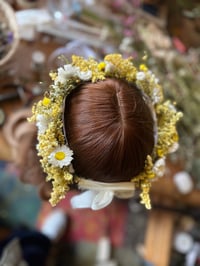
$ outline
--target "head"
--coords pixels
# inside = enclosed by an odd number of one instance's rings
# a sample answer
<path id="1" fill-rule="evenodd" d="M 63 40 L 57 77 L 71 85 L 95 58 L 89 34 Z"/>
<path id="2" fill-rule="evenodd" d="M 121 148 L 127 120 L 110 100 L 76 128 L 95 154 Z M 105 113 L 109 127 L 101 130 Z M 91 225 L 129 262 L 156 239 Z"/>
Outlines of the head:
<path id="1" fill-rule="evenodd" d="M 154 146 L 154 122 L 152 114 L 144 95 L 135 84 L 119 79 L 113 79 L 109 78 L 95 83 L 85 83 L 77 88 L 66 98 L 64 114 L 64 123 L 66 138 L 74 154 L 72 163 L 76 173 L 84 178 L 98 181 L 109 182 L 113 182 L 130 181 L 133 177 L 138 175 L 144 168 L 146 157 L 151 154 Z"/>
<path id="2" fill-rule="evenodd" d="M 101 199 L 105 192 L 110 199 L 115 195 L 132 195 L 135 188 L 141 189 L 141 198 L 146 207 L 150 208 L 149 190 L 151 186 L 151 181 L 157 176 L 163 175 L 165 159 L 166 155 L 177 147 L 177 139 L 176 123 L 181 115 L 170 101 L 164 101 L 162 89 L 153 73 L 142 63 L 137 69 L 132 58 L 123 59 L 120 54 L 112 54 L 106 56 L 101 63 L 92 58 L 86 59 L 72 55 L 72 63 L 59 68 L 55 73 L 51 73 L 53 82 L 44 98 L 34 106 L 31 120 L 36 122 L 38 129 L 38 154 L 41 158 L 41 163 L 48 181 L 52 181 L 53 188 L 50 201 L 52 205 L 56 205 L 65 195 L 67 191 L 76 183 L 80 189 L 92 190 L 94 198 L 96 191 L 100 193 L 94 201 L 97 207 L 96 199 Z"/>

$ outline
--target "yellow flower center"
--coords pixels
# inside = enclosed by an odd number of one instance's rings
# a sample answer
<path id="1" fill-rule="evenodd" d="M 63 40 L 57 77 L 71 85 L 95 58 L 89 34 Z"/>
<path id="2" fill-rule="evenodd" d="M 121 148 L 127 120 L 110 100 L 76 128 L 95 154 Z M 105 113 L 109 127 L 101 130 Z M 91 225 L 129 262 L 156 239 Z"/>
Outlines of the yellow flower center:
<path id="1" fill-rule="evenodd" d="M 64 152 L 60 151 L 55 153 L 55 158 L 58 160 L 63 160 L 66 156 Z"/>
<path id="2" fill-rule="evenodd" d="M 105 62 L 100 62 L 98 65 L 98 69 L 99 71 L 103 71 L 104 70 L 106 65 Z"/>
<path id="3" fill-rule="evenodd" d="M 147 66 L 145 64 L 141 64 L 140 66 L 140 70 L 145 72 L 146 71 L 148 70 Z"/>
<path id="4" fill-rule="evenodd" d="M 42 102 L 44 106 L 48 106 L 51 101 L 49 98 L 45 97 L 44 97 Z"/>

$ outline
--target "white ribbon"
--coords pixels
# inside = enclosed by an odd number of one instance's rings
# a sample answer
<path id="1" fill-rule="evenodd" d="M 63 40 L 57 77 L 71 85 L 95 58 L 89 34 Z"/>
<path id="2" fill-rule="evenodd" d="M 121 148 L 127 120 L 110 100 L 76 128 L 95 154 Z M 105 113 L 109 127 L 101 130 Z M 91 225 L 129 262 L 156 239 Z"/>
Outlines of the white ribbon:
<path id="1" fill-rule="evenodd" d="M 127 182 L 109 183 L 99 182 L 81 178 L 78 184 L 80 189 L 85 189 L 87 190 L 71 198 L 71 204 L 73 208 L 90 208 L 93 210 L 98 210 L 103 208 L 109 205 L 112 201 L 114 197 L 115 196 L 121 198 L 128 198 L 133 197 L 135 189 L 135 185 L 131 182 Z"/>
<path id="2" fill-rule="evenodd" d="M 87 190 L 73 197 L 72 196 L 71 203 L 72 207 L 75 208 L 90 208 L 93 210 L 99 210 L 105 207 L 110 204 L 113 199 L 114 195 L 115 194 L 111 191 L 104 191 L 106 192 L 101 191 Z"/>

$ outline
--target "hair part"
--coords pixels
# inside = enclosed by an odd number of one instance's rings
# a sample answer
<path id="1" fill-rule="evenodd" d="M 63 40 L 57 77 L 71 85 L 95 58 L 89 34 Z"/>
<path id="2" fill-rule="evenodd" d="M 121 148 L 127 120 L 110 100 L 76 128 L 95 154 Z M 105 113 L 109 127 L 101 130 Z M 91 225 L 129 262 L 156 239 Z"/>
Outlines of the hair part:
<path id="1" fill-rule="evenodd" d="M 128 181 L 139 174 L 143 169 L 147 155 L 151 155 L 154 147 L 154 122 L 152 113 L 141 91 L 137 88 L 135 84 L 131 84 L 124 80 L 110 78 L 96 83 L 89 83 L 83 84 L 76 88 L 66 99 L 64 114 L 64 127 L 69 147 L 73 150 L 74 154 L 73 166 L 77 175 L 89 179 L 105 182 L 115 182 Z"/>

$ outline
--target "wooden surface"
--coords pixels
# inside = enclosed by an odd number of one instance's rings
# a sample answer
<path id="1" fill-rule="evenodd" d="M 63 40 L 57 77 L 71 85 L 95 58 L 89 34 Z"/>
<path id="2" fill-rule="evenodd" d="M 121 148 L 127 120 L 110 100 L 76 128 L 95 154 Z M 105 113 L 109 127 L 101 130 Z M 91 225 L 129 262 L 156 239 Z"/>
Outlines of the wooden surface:
<path id="1" fill-rule="evenodd" d="M 173 213 L 168 212 L 152 210 L 150 213 L 148 220 L 148 225 L 145 238 L 145 259 L 151 263 L 155 266 L 169 266 L 171 249 L 172 237 L 173 237 L 174 221 L 175 217 Z"/>

